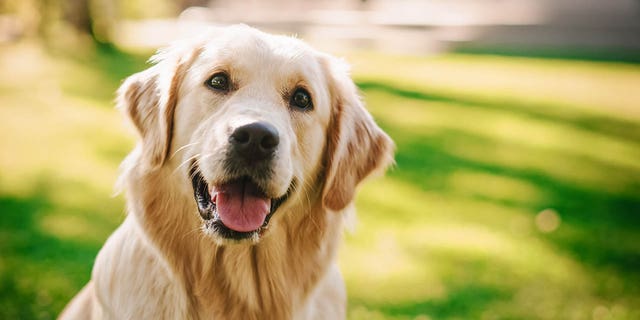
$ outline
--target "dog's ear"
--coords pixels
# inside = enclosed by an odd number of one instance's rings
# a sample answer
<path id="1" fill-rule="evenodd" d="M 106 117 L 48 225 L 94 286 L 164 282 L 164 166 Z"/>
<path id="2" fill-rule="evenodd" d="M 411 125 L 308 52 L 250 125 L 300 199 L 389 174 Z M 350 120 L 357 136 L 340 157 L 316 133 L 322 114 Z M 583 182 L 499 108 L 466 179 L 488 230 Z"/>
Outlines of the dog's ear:
<path id="1" fill-rule="evenodd" d="M 177 101 L 179 86 L 186 71 L 188 61 L 184 61 L 182 54 L 170 49 L 160 52 L 151 59 L 155 64 L 149 68 L 127 78 L 120 87 L 118 91 L 117 106 L 132 122 L 141 137 L 141 145 L 142 151 L 141 160 L 149 169 L 157 169 L 164 164 L 170 151 L 173 127 L 173 116 Z"/>
<path id="2" fill-rule="evenodd" d="M 380 129 L 364 106 L 358 95 L 357 88 L 349 76 L 347 65 L 343 61 L 338 61 L 334 58 L 326 58 L 325 63 L 325 68 L 328 72 L 330 90 L 332 97 L 332 108 L 325 154 L 325 183 L 322 196 L 323 206 L 335 211 L 343 210 L 354 198 L 356 189 L 359 183 L 373 172 L 382 171 L 394 162 L 393 157 L 395 146 L 389 136 Z"/>

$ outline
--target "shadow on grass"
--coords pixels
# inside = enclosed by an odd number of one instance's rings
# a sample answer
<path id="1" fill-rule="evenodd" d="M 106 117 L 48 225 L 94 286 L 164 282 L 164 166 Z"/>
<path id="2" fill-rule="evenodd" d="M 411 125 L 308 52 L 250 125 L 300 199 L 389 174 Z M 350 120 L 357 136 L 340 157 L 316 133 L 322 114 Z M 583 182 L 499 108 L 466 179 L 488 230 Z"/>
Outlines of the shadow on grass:
<path id="1" fill-rule="evenodd" d="M 437 319 L 463 317 L 467 316 L 471 318 L 476 317 L 486 310 L 490 310 L 490 305 L 496 301 L 501 301 L 509 298 L 509 294 L 493 286 L 485 286 L 475 283 L 468 283 L 467 285 L 456 287 L 450 287 L 446 299 L 437 299 L 429 301 L 414 301 L 396 305 L 382 305 L 379 310 L 386 314 L 397 316 L 406 316 L 411 318 L 422 315 L 434 315 Z"/>
<path id="2" fill-rule="evenodd" d="M 47 232 L 47 225 L 42 225 L 40 220 L 53 210 L 67 212 L 71 215 L 87 214 L 82 209 L 61 207 L 50 199 L 50 194 L 53 188 L 59 188 L 58 182 L 43 176 L 30 194 L 23 196 L 0 195 L 0 211 L 2 215 L 0 222 L 0 249 L 2 256 L 0 263 L 0 319 L 54 319 L 72 297 L 89 279 L 93 260 L 101 244 L 96 242 L 64 239 Z M 105 225 L 104 221 L 97 216 L 95 223 Z M 96 207 L 105 202 L 100 199 L 96 199 Z M 84 210 L 91 211 L 92 207 Z M 84 194 L 77 196 L 88 196 Z"/>
<path id="3" fill-rule="evenodd" d="M 93 74 L 79 81 L 77 77 L 70 77 L 68 82 L 64 82 L 64 88 L 67 93 L 76 96 L 101 101 L 113 101 L 115 98 L 115 92 L 124 79 L 133 74 L 149 67 L 147 61 L 153 53 L 143 54 L 134 54 L 125 52 L 114 46 L 110 45 L 105 45 L 96 44 L 85 48 L 79 52 L 69 52 L 67 49 L 57 54 L 60 59 L 69 59 L 76 64 L 84 67 Z"/>
<path id="4" fill-rule="evenodd" d="M 453 51 L 459 53 L 481 55 L 496 55 L 514 57 L 543 58 L 548 59 L 558 59 L 569 60 L 607 62 L 640 63 L 640 50 L 631 50 L 623 48 L 563 48 L 550 48 L 533 47 L 527 48 L 526 46 L 510 47 L 506 46 L 498 47 L 484 47 L 462 46 Z"/>
<path id="5" fill-rule="evenodd" d="M 440 129 L 424 134 L 405 129 L 379 118 L 379 122 L 398 144 L 396 157 L 397 169 L 388 174 L 393 178 L 407 182 L 423 190 L 444 195 L 460 196 L 493 203 L 505 207 L 516 207 L 532 214 L 532 218 L 543 209 L 551 208 L 560 214 L 562 224 L 559 229 L 540 238 L 570 257 L 588 271 L 599 296 L 614 301 L 621 296 L 639 299 L 640 290 L 629 284 L 640 282 L 640 216 L 640 172 L 566 151 L 522 145 L 472 134 L 453 129 Z M 550 106 L 515 106 L 509 103 L 489 102 L 407 90 L 372 82 L 358 83 L 364 92 L 381 91 L 398 98 L 423 101 L 426 109 L 429 102 L 449 102 L 473 108 L 484 108 L 503 113 L 512 113 L 589 130 L 635 144 L 640 140 L 640 124 L 631 121 L 583 114 Z M 498 288 L 484 287 L 477 283 L 471 282 L 465 285 L 454 286 L 446 300 L 419 301 L 396 305 L 379 305 L 374 307 L 387 314 L 414 316 L 426 314 L 444 318 L 465 315 L 477 319 L 491 302 L 508 299 L 509 293 Z M 542 197 L 528 200 L 496 198 L 482 194 L 462 194 L 449 183 L 449 177 L 460 171 L 477 172 L 525 182 L 544 192 Z M 583 168 L 589 168 L 589 173 L 600 172 L 601 186 L 596 182 L 589 185 L 577 180 L 562 178 L 545 169 L 554 167 L 559 161 L 575 165 L 575 175 L 581 177 Z M 530 167 L 493 160 L 506 153 L 515 161 L 533 159 L 545 159 L 549 161 L 544 167 Z M 608 285 L 612 272 L 625 284 L 615 288 Z M 479 156 L 470 157 L 457 151 L 468 149 L 481 151 Z M 615 189 L 606 186 L 615 185 Z"/>
<path id="6" fill-rule="evenodd" d="M 410 90 L 372 81 L 358 81 L 358 85 L 363 91 L 374 90 L 383 92 L 405 98 L 434 102 L 453 103 L 466 106 L 470 108 L 480 108 L 520 115 L 547 121 L 560 122 L 572 125 L 579 128 L 601 133 L 607 134 L 613 137 L 635 142 L 640 146 L 640 123 L 633 121 L 599 115 L 591 115 L 585 110 L 577 110 L 560 105 L 544 104 L 530 104 L 507 100 L 500 101 L 476 100 L 457 95 L 453 96 L 441 94 Z"/>
<path id="7" fill-rule="evenodd" d="M 120 50 L 118 47 L 111 45 L 106 45 L 98 45 L 96 49 L 96 54 L 94 59 L 89 59 L 85 56 L 78 58 L 78 62 L 86 64 L 99 70 L 103 70 L 105 75 L 108 76 L 112 83 L 119 83 L 132 74 L 142 71 L 150 66 L 147 62 L 153 53 L 154 52 L 150 52 L 142 54 L 134 54 Z"/>
<path id="8" fill-rule="evenodd" d="M 387 129 L 399 144 L 396 158 L 398 170 L 393 171 L 391 175 L 413 184 L 425 190 L 448 194 L 455 192 L 446 182 L 446 177 L 460 170 L 489 173 L 493 175 L 505 176 L 524 181 L 544 191 L 546 196 L 538 202 L 519 202 L 515 200 L 495 199 L 479 196 L 480 200 L 491 201 L 502 206 L 515 206 L 536 213 L 547 208 L 552 208 L 560 213 L 563 223 L 580 232 L 570 238 L 557 237 L 558 244 L 570 250 L 583 262 L 590 262 L 597 267 L 605 265 L 640 276 L 640 252 L 628 252 L 620 250 L 620 242 L 624 232 L 631 234 L 637 233 L 640 229 L 640 197 L 613 193 L 566 182 L 540 172 L 532 170 L 505 167 L 491 163 L 491 150 L 509 148 L 514 152 L 547 159 L 564 159 L 564 161 L 591 162 L 591 160 L 578 157 L 572 160 L 570 155 L 505 144 L 455 131 L 445 132 L 438 135 L 426 137 L 415 136 L 415 133 L 402 131 L 397 128 Z M 461 144 L 485 146 L 488 151 L 486 163 L 458 156 L 447 151 L 447 144 L 455 140 Z M 601 163 L 592 163 L 595 167 L 614 172 L 618 169 Z M 637 189 L 629 191 L 637 194 Z"/>

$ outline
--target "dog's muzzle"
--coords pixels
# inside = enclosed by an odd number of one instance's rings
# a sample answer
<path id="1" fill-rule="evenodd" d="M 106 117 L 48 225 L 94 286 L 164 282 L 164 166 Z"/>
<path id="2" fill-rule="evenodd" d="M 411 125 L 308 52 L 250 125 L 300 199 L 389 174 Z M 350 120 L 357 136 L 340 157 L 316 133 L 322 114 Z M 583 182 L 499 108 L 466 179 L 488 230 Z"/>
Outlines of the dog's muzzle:
<path id="1" fill-rule="evenodd" d="M 267 123 L 261 122 L 256 122 L 236 128 L 228 138 L 229 145 L 226 158 L 223 164 L 227 179 L 214 185 L 209 185 L 199 169 L 197 161 L 193 162 L 190 171 L 194 195 L 201 218 L 205 221 L 205 227 L 222 237 L 236 240 L 259 237 L 266 229 L 273 214 L 287 198 L 292 188 L 293 182 L 285 194 L 274 197 L 269 195 L 264 188 L 273 174 L 271 167 L 275 153 L 279 143 L 278 133 L 275 127 Z"/>

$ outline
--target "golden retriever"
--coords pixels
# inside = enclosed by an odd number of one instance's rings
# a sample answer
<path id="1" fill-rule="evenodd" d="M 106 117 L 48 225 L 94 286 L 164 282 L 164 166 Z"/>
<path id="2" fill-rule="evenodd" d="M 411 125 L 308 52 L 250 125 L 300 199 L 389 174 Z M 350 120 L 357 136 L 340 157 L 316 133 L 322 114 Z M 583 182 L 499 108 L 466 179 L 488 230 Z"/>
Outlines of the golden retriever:
<path id="1" fill-rule="evenodd" d="M 123 223 L 109 238 L 97 256 L 90 281 L 61 314 L 60 319 L 341 319 L 346 317 L 346 290 L 336 263 L 336 253 L 341 237 L 344 219 L 359 183 L 373 172 L 380 172 L 393 162 L 394 143 L 375 123 L 364 107 L 342 61 L 317 51 L 295 38 L 270 35 L 243 25 L 215 29 L 193 38 L 176 43 L 153 57 L 153 66 L 126 79 L 119 90 L 118 105 L 140 134 L 140 142 L 123 162 L 121 179 L 126 193 L 129 213 Z"/>

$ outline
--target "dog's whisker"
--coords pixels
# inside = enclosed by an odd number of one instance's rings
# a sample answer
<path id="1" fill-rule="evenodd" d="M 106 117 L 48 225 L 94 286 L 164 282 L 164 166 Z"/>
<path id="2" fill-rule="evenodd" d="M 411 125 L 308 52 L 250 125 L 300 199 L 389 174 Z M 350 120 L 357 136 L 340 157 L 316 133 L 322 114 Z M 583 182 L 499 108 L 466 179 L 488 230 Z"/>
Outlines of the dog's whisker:
<path id="1" fill-rule="evenodd" d="M 201 233 L 201 228 L 200 226 L 186 232 L 183 236 L 183 239 L 187 239 L 186 238 L 194 235 L 194 234 L 200 238 L 197 240 L 202 240 L 203 236 L 202 231 Z"/>
<path id="2" fill-rule="evenodd" d="M 179 148 L 174 152 L 171 154 L 170 159 L 171 159 L 175 156 L 181 151 L 187 148 L 195 146 L 200 144 L 201 143 L 197 141 L 197 142 L 190 143 L 183 146 Z"/>
<path id="3" fill-rule="evenodd" d="M 192 180 L 200 173 L 196 170 L 192 170 L 190 173 L 189 178 Z M 199 166 L 199 163 L 197 158 L 194 162 L 194 166 Z"/>
<path id="4" fill-rule="evenodd" d="M 190 173 L 189 178 L 193 180 L 200 172 L 197 170 L 192 170 Z M 197 159 L 195 159 L 193 164 L 195 167 L 199 167 L 200 165 L 199 158 Z"/>
<path id="5" fill-rule="evenodd" d="M 210 153 L 203 156 L 201 154 L 197 154 L 189 158 L 182 163 L 176 170 L 176 171 L 181 167 L 190 162 L 193 161 L 193 165 L 198 166 L 200 165 L 201 160 L 205 159 L 214 155 Z M 197 173 L 197 171 L 194 171 L 190 173 L 190 178 L 193 179 Z"/>
<path id="6" fill-rule="evenodd" d="M 201 154 L 196 154 L 188 158 L 175 168 L 172 172 L 172 174 L 176 174 L 178 171 L 182 169 L 182 167 L 191 163 L 191 161 L 196 160 L 197 163 L 197 157 Z"/>
<path id="7" fill-rule="evenodd" d="M 201 158 L 201 160 L 203 160 L 214 156 L 216 154 L 212 153 L 210 153 L 203 155 Z"/>

